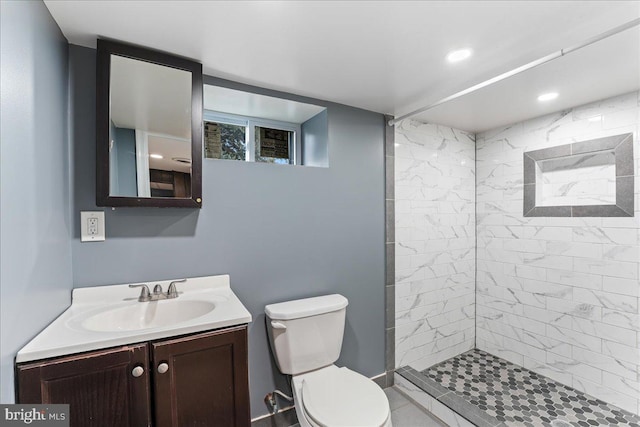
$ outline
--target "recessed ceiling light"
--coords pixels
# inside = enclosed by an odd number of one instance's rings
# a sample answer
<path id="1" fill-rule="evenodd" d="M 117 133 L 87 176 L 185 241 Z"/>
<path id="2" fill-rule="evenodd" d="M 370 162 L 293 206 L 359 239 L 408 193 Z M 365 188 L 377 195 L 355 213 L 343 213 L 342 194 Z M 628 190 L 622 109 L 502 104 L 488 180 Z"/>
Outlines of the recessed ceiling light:
<path id="1" fill-rule="evenodd" d="M 471 49 L 461 49 L 459 50 L 451 51 L 446 57 L 448 61 L 454 63 L 454 62 L 458 62 L 466 59 L 470 57 L 472 52 Z"/>
<path id="2" fill-rule="evenodd" d="M 551 93 L 546 93 L 539 96 L 538 96 L 537 100 L 542 102 L 549 101 L 557 98 L 558 97 L 558 93 L 556 92 L 549 92 Z"/>
<path id="3" fill-rule="evenodd" d="M 149 157 L 157 159 L 163 159 L 163 156 L 160 154 L 150 154 Z"/>
<path id="4" fill-rule="evenodd" d="M 177 157 L 173 157 L 172 160 L 178 162 L 186 164 L 191 164 L 191 159 L 189 158 Z"/>

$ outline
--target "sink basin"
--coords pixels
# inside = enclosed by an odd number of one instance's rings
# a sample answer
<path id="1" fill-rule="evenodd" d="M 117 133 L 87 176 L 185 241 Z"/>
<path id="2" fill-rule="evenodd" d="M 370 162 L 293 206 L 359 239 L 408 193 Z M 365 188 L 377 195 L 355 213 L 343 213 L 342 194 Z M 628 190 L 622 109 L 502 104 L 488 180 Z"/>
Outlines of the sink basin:
<path id="1" fill-rule="evenodd" d="M 139 291 L 132 290 L 129 283 L 125 284 L 75 288 L 72 293 L 71 306 L 17 353 L 16 361 L 20 363 L 66 355 L 151 341 L 251 323 L 251 315 L 231 289 L 229 275 L 219 275 L 189 278 L 178 286 L 179 297 L 149 302 L 138 302 Z M 166 291 L 174 279 L 146 282 L 159 285 Z M 146 283 L 133 283 L 141 285 Z"/>
<path id="2" fill-rule="evenodd" d="M 163 327 L 173 325 L 200 317 L 209 313 L 215 309 L 215 304 L 209 301 L 185 300 L 173 299 L 175 300 L 165 300 L 143 303 L 136 303 L 102 310 L 81 320 L 77 326 L 85 330 L 101 332 L 132 331 Z"/>

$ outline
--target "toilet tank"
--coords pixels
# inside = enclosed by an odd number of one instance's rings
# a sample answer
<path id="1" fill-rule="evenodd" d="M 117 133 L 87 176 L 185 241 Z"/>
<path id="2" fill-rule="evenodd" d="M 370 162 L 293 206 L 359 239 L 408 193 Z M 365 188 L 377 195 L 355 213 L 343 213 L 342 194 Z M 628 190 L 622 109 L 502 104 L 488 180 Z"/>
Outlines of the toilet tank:
<path id="1" fill-rule="evenodd" d="M 268 334 L 273 352 L 280 371 L 284 374 L 295 375 L 321 368 L 332 364 L 338 359 L 341 349 L 344 330 L 346 308 L 349 302 L 344 296 L 337 294 L 302 299 L 267 305 L 265 309 Z"/>

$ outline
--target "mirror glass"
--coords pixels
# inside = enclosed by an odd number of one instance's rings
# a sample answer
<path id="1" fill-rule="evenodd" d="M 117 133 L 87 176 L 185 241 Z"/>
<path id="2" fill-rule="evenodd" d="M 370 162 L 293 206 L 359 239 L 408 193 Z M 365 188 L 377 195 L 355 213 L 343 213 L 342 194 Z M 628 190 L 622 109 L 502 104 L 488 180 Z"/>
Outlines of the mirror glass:
<path id="1" fill-rule="evenodd" d="M 202 63 L 167 53 L 138 46 L 113 41 L 98 39 L 96 65 L 96 205 L 114 207 L 163 207 L 202 208 Z"/>
<path id="2" fill-rule="evenodd" d="M 117 55 L 111 54 L 109 88 L 109 196 L 132 197 L 190 198 L 192 174 L 192 125 L 191 121 L 192 93 L 192 72 Z"/>

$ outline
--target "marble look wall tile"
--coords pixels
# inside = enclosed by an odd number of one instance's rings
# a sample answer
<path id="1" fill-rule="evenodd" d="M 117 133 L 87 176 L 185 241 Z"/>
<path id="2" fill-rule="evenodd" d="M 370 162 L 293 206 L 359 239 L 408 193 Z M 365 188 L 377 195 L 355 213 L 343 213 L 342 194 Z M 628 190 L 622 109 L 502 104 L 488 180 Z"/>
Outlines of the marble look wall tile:
<path id="1" fill-rule="evenodd" d="M 636 339 L 636 331 L 622 327 L 587 319 L 581 319 L 576 317 L 572 317 L 573 330 L 578 331 L 591 336 L 616 342 L 623 344 L 633 343 Z"/>
<path id="2" fill-rule="evenodd" d="M 557 227 L 531 227 L 524 230 L 529 234 L 528 238 L 535 239 L 553 241 L 572 241 L 572 235 L 576 232 L 570 227 Z"/>
<path id="3" fill-rule="evenodd" d="M 572 235 L 571 240 L 578 242 L 588 242 L 609 244 L 632 245 L 638 245 L 640 241 L 637 231 L 637 229 L 630 228 L 596 227 L 575 227 L 571 229 Z"/>
<path id="4" fill-rule="evenodd" d="M 579 138 L 579 140 L 583 140 L 588 139 L 588 135 L 594 134 L 594 133 L 603 129 L 604 125 L 600 122 L 594 122 L 587 120 L 579 120 L 575 121 L 567 121 L 564 123 L 539 131 L 539 136 L 544 137 L 549 142 L 555 142 L 557 145 L 570 138 Z"/>
<path id="5" fill-rule="evenodd" d="M 629 262 L 621 262 L 608 259 L 596 259 L 574 258 L 574 270 L 578 272 L 591 273 L 606 276 L 618 277 L 632 279 L 638 279 L 638 272 L 637 263 Z"/>
<path id="6" fill-rule="evenodd" d="M 572 346 L 562 341 L 558 340 L 543 335 L 526 332 L 523 335 L 523 342 L 533 347 L 536 347 L 547 352 L 556 354 L 567 357 L 571 357 L 572 353 Z"/>
<path id="7" fill-rule="evenodd" d="M 634 345 L 633 342 L 627 343 L 622 344 L 607 340 L 603 340 L 602 345 L 602 350 L 601 354 L 613 357 L 619 360 L 627 362 L 633 364 L 640 360 L 640 347 Z"/>
<path id="8" fill-rule="evenodd" d="M 426 368 L 428 363 L 435 363 L 473 347 L 475 330 L 474 326 L 475 282 L 475 165 L 476 151 L 474 135 L 442 126 L 425 124 L 415 120 L 405 120 L 397 125 L 395 131 L 395 191 L 396 203 L 395 218 L 396 240 L 395 252 L 396 312 L 396 367 L 408 365 Z"/>
<path id="9" fill-rule="evenodd" d="M 524 131 L 524 124 L 521 122 L 517 123 L 487 131 L 481 134 L 476 135 L 476 139 L 480 138 L 480 141 L 485 145 L 491 145 L 489 141 L 499 140 L 505 138 L 509 138 L 515 136 L 521 135 Z"/>
<path id="10" fill-rule="evenodd" d="M 599 306 L 577 301 L 570 301 L 560 298 L 546 297 L 546 309 L 550 311 L 564 315 L 569 319 L 576 317 L 594 320 L 602 320 L 602 308 Z"/>
<path id="11" fill-rule="evenodd" d="M 630 380 L 626 378 L 606 372 L 603 372 L 602 384 L 606 387 L 620 392 L 621 393 L 629 395 L 631 397 L 637 396 L 640 392 L 640 382 Z"/>
<path id="12" fill-rule="evenodd" d="M 618 294 L 635 297 L 640 297 L 640 286 L 638 286 L 638 282 L 636 280 L 626 279 L 611 277 L 603 277 L 602 289 L 606 291 L 611 293 Z"/>
<path id="13" fill-rule="evenodd" d="M 602 128 L 606 130 L 611 129 L 616 129 L 628 125 L 633 125 L 637 123 L 638 119 L 638 108 L 634 109 L 629 109 L 620 111 L 613 113 L 603 115 L 602 120 Z"/>
<path id="14" fill-rule="evenodd" d="M 562 367 L 555 367 L 548 364 L 543 361 L 540 361 L 528 356 L 524 356 L 524 360 L 522 365 L 526 368 L 546 376 L 558 382 L 566 384 L 572 382 L 573 376 L 572 374 Z"/>
<path id="15" fill-rule="evenodd" d="M 602 370 L 585 363 L 582 363 L 579 359 L 560 356 L 554 353 L 546 353 L 546 365 L 559 371 L 570 374 L 574 377 L 578 377 L 599 383 L 602 383 Z"/>
<path id="16" fill-rule="evenodd" d="M 587 350 L 580 350 L 578 351 L 574 351 L 573 358 L 578 362 L 588 364 L 592 367 L 600 369 L 601 371 L 616 375 L 634 382 L 638 381 L 638 372 L 635 364 L 622 360 L 618 356 L 605 355 Z"/>
<path id="17" fill-rule="evenodd" d="M 527 139 L 527 136 L 536 132 L 546 133 L 550 128 L 573 122 L 571 109 L 562 111 L 553 113 L 526 121 L 522 123 L 523 133 L 519 136 L 524 139 Z M 539 139 L 538 137 L 534 141 Z M 539 144 L 543 142 L 538 142 Z"/>
<path id="18" fill-rule="evenodd" d="M 475 346 L 475 339 L 467 339 L 441 350 L 437 349 L 431 349 L 421 357 L 411 362 L 411 366 L 417 370 L 421 369 L 423 370 L 436 364 L 451 358 L 457 355 L 473 349 Z M 470 334 L 475 336 L 475 331 L 471 330 Z"/>
<path id="19" fill-rule="evenodd" d="M 619 111 L 631 109 L 638 106 L 638 91 L 629 93 L 584 105 L 573 109 L 572 114 L 574 120 L 583 120 Z"/>
<path id="20" fill-rule="evenodd" d="M 640 259 L 640 246 L 624 245 L 603 245 L 603 258 L 608 259 L 621 261 L 636 262 Z"/>
<path id="21" fill-rule="evenodd" d="M 403 394 L 421 406 L 427 411 L 431 411 L 432 403 L 435 399 L 430 396 L 417 386 L 412 383 L 399 374 L 397 372 L 394 376 L 395 378 L 394 382 L 397 389 Z"/>
<path id="22" fill-rule="evenodd" d="M 495 355 L 517 365 L 524 366 L 524 356 L 516 351 L 508 348 L 504 346 L 503 338 L 496 342 L 487 341 L 481 338 L 476 340 L 476 348 L 487 352 Z M 494 339 L 498 337 L 494 335 Z"/>
<path id="23" fill-rule="evenodd" d="M 640 394 L 636 387 L 640 382 L 640 195 L 638 175 L 629 180 L 634 185 L 624 192 L 634 194 L 635 204 L 627 208 L 635 216 L 619 217 L 523 217 L 524 194 L 522 181 L 525 167 L 523 154 L 575 143 L 579 149 L 581 141 L 633 133 L 633 145 L 620 148 L 634 154 L 619 157 L 625 161 L 621 168 L 640 175 L 640 91 L 630 93 L 487 132 L 477 135 L 477 219 L 476 346 L 489 352 L 636 413 L 640 410 Z M 580 183 L 596 176 L 580 177 L 563 173 L 555 177 L 567 184 L 577 182 L 565 193 L 579 198 Z M 588 120 L 599 115 L 600 120 Z"/>
<path id="24" fill-rule="evenodd" d="M 592 382 L 578 377 L 574 377 L 572 387 L 582 391 L 606 402 L 611 403 L 621 408 L 633 413 L 638 413 L 637 402 L 637 396 L 631 396 L 617 391 L 611 388 L 603 386 L 602 384 Z"/>
<path id="25" fill-rule="evenodd" d="M 523 316 L 530 319 L 536 319 L 543 322 L 548 326 L 561 327 L 567 329 L 571 329 L 572 325 L 572 318 L 568 313 L 562 312 L 557 312 L 549 309 L 530 306 L 525 306 L 523 309 Z M 549 335 L 545 327 L 545 332 L 541 334 L 549 337 Z M 545 300 L 550 299 L 547 296 Z"/>
<path id="26" fill-rule="evenodd" d="M 546 281 L 554 284 L 568 285 L 569 286 L 590 289 L 602 289 L 603 285 L 603 277 L 600 275 L 581 273 L 573 271 L 549 269 L 546 269 L 546 274 L 547 276 Z"/>
<path id="27" fill-rule="evenodd" d="M 437 417 L 446 423 L 446 425 L 453 427 L 475 427 L 475 425 L 471 423 L 456 412 L 451 409 L 447 406 L 440 402 L 435 399 L 432 404 L 431 412 Z"/>
<path id="28" fill-rule="evenodd" d="M 608 309 L 629 313 L 638 313 L 638 303 L 637 298 L 629 298 L 628 296 L 621 294 L 613 293 L 607 290 L 600 291 L 578 288 L 574 288 L 572 296 L 574 301 L 577 301 L 591 304 Z M 636 280 L 635 287 L 638 288 L 638 283 Z"/>
<path id="29" fill-rule="evenodd" d="M 548 243 L 546 247 L 547 253 L 574 257 L 589 258 L 601 258 L 603 253 L 603 246 L 600 244 L 563 241 L 554 241 Z"/>

